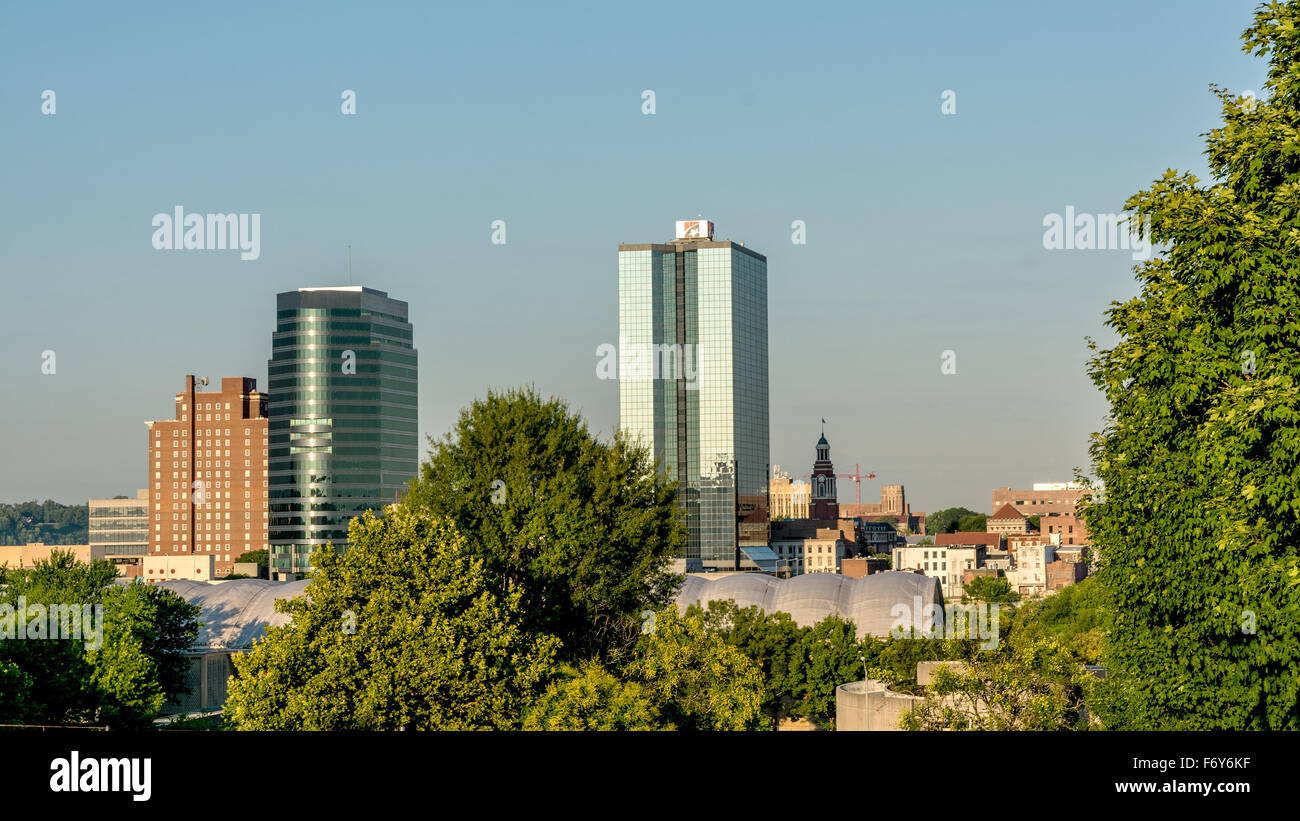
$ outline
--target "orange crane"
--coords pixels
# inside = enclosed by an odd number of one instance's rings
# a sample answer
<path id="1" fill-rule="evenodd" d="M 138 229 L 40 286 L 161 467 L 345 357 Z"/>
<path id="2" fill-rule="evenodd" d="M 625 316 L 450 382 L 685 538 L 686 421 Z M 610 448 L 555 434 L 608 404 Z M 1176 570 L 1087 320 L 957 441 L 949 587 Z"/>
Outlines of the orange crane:
<path id="1" fill-rule="evenodd" d="M 855 474 L 835 474 L 836 478 L 849 479 L 853 480 L 855 484 L 856 500 L 856 505 L 861 505 L 861 480 L 864 479 L 870 480 L 875 478 L 876 474 L 870 472 L 864 475 L 860 473 L 860 466 L 855 463 Z"/>

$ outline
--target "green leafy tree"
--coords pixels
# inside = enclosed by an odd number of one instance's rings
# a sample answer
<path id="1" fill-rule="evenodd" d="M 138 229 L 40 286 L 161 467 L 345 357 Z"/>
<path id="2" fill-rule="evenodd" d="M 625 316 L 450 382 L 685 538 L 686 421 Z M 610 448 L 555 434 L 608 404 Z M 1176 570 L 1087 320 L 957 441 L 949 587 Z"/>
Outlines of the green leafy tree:
<path id="1" fill-rule="evenodd" d="M 660 705 L 663 715 L 675 728 L 687 730 L 746 730 L 761 729 L 765 721 L 762 711 L 764 687 L 762 671 L 758 665 L 719 636 L 708 632 L 701 618 L 679 617 L 674 606 L 657 613 L 653 632 L 642 637 L 637 654 L 625 669 L 625 677 L 643 684 Z"/>
<path id="2" fill-rule="evenodd" d="M 264 571 L 269 571 L 269 551 L 266 549 L 257 549 L 259 550 L 247 551 L 240 555 L 236 560 L 237 563 L 256 563 Z"/>
<path id="3" fill-rule="evenodd" d="M 1029 528 L 1035 531 L 1040 530 L 1041 522 L 1041 515 L 1033 515 L 1026 518 L 1027 524 Z"/>
<path id="4" fill-rule="evenodd" d="M 101 646 L 90 651 L 87 656 L 92 668 L 91 682 L 104 698 L 97 720 L 112 727 L 148 727 L 172 697 L 184 692 L 189 662 L 185 655 L 197 637 L 199 609 L 165 588 L 135 583 L 110 587 L 104 591 L 104 634 Z"/>
<path id="5" fill-rule="evenodd" d="M 85 544 L 88 539 L 88 504 L 64 505 L 52 500 L 43 502 L 34 501 L 16 504 L 0 504 L 0 545 L 18 545 L 36 542 L 52 545 Z"/>
<path id="6" fill-rule="evenodd" d="M 795 686 L 795 702 L 790 712 L 791 717 L 810 719 L 821 727 L 834 728 L 837 687 L 849 681 L 859 680 L 864 676 L 863 645 L 857 640 L 855 623 L 836 614 L 831 614 L 801 634 L 799 648 L 798 682 Z"/>
<path id="7" fill-rule="evenodd" d="M 581 731 L 604 730 L 665 730 L 674 728 L 661 714 L 659 706 L 645 686 L 636 681 L 624 682 L 594 663 L 590 662 L 579 667 L 566 666 L 527 712 L 523 726 L 525 730 L 574 730 Z"/>
<path id="8" fill-rule="evenodd" d="M 867 638 L 862 644 L 862 653 L 872 678 L 883 680 L 896 690 L 907 691 L 915 689 L 917 663 L 924 661 L 948 660 L 962 657 L 955 642 L 931 638 L 903 638 L 890 636 L 883 639 Z M 845 680 L 853 680 L 856 676 Z"/>
<path id="9" fill-rule="evenodd" d="M 806 630 L 798 626 L 788 614 L 779 612 L 768 614 L 753 606 L 742 608 L 730 599 L 710 601 L 706 610 L 695 604 L 687 611 L 687 616 L 701 618 L 707 631 L 720 637 L 728 644 L 738 649 L 759 666 L 765 683 L 762 710 L 775 730 L 794 702 L 796 690 L 802 689 L 802 635 Z"/>
<path id="10" fill-rule="evenodd" d="M 1070 650 L 1082 664 L 1100 664 L 1104 632 L 1102 592 L 1095 577 L 1088 577 L 1080 582 L 1062 589 L 1040 600 L 1023 602 L 1017 609 L 1010 625 L 1010 640 L 1018 646 L 1041 640 L 1053 640 Z"/>
<path id="11" fill-rule="evenodd" d="M 199 609 L 167 589 L 139 584 L 117 585 L 117 568 L 108 561 L 77 562 L 71 553 L 55 550 L 48 559 L 37 561 L 33 569 L 0 569 L 0 602 L 16 609 L 20 597 L 29 607 L 75 607 L 81 612 L 82 637 L 0 642 L 0 723 L 59 724 L 95 724 L 121 728 L 148 727 L 169 699 L 185 691 L 185 673 L 188 663 L 184 655 L 197 635 Z M 96 606 L 103 610 L 102 634 L 94 616 Z M 91 607 L 91 625 L 84 624 L 85 606 Z M 60 618 L 62 631 L 72 623 Z"/>
<path id="12" fill-rule="evenodd" d="M 1258 99 L 1216 88 L 1224 123 L 1206 135 L 1211 183 L 1171 170 L 1125 204 L 1145 233 L 1167 250 L 1137 267 L 1141 295 L 1108 308 L 1107 323 L 1120 338 L 1113 348 L 1094 354 L 1088 373 L 1109 401 L 1111 414 L 1089 448 L 1105 493 L 1084 512 L 1101 563 L 1100 578 L 1113 621 L 1104 656 L 1109 673 L 1097 702 L 1108 727 L 1131 729 L 1300 729 L 1300 531 L 1296 487 L 1300 456 L 1300 210 L 1294 206 L 1300 189 L 1300 2 L 1262 4 L 1244 35 L 1245 50 L 1268 59 L 1268 78 Z"/>
<path id="13" fill-rule="evenodd" d="M 988 516 L 984 514 L 976 514 L 963 517 L 959 522 L 954 532 L 958 531 L 963 532 L 984 532 L 986 528 Z"/>
<path id="14" fill-rule="evenodd" d="M 1003 731 L 1084 729 L 1087 719 L 1084 703 L 1091 681 L 1068 650 L 1053 642 L 1039 641 L 1020 648 L 1009 655 L 1001 652 L 980 653 L 958 666 L 942 665 L 935 670 L 924 699 L 901 718 L 900 726 L 908 730 L 980 730 Z"/>
<path id="15" fill-rule="evenodd" d="M 232 681 L 225 711 L 241 730 L 429 729 L 505 729 L 519 726 L 524 709 L 539 691 L 558 647 L 558 639 L 525 631 L 520 592 L 500 594 L 493 589 L 482 563 L 450 522 L 407 507 L 390 508 L 382 520 L 369 513 L 352 521 L 348 532 L 352 547 L 344 554 L 321 550 L 311 557 L 317 570 L 304 597 L 276 602 L 278 609 L 291 615 L 290 624 L 270 628 L 250 653 L 235 657 L 237 675 Z"/>
<path id="16" fill-rule="evenodd" d="M 927 533 L 938 534 L 954 532 L 958 531 L 962 520 L 968 517 L 982 515 L 975 511 L 961 507 L 955 507 L 941 510 L 930 514 L 926 517 L 926 527 Z"/>
<path id="17" fill-rule="evenodd" d="M 987 576 L 977 576 L 964 585 L 964 600 L 993 603 L 1013 603 L 1019 601 L 1020 596 L 1012 590 L 1009 582 L 1006 578 Z"/>
<path id="18" fill-rule="evenodd" d="M 453 432 L 441 442 L 431 442 L 431 453 L 403 504 L 451 519 L 484 566 L 484 580 L 500 595 L 519 595 L 524 629 L 561 638 L 564 659 L 613 659 L 636 644 L 643 610 L 659 610 L 672 602 L 681 579 L 666 569 L 685 544 L 685 528 L 673 485 L 659 475 L 647 452 L 618 436 L 611 442 L 599 441 L 561 399 L 542 399 L 531 389 L 489 394 L 463 411 Z"/>

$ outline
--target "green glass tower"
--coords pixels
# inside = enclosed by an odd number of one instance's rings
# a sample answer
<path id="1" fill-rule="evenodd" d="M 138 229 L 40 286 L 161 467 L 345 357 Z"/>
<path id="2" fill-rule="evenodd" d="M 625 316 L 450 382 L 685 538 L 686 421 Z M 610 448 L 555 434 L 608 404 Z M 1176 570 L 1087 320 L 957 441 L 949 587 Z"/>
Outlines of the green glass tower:
<path id="1" fill-rule="evenodd" d="M 269 535 L 271 570 L 278 575 L 308 571 L 310 551 L 321 545 L 346 546 L 348 524 L 357 514 L 393 503 L 418 470 L 417 362 L 407 304 L 390 298 L 384 292 L 358 286 L 304 288 L 277 295 L 277 321 L 268 368 L 269 402 Z"/>
<path id="2" fill-rule="evenodd" d="M 741 549 L 747 544 L 767 544 L 752 528 L 766 532 L 769 480 L 769 414 L 767 288 L 766 258 L 736 242 L 714 241 L 711 222 L 678 222 L 677 239 L 664 244 L 621 244 L 619 248 L 619 427 L 648 447 L 668 476 L 679 482 L 679 499 L 686 509 L 689 538 L 684 557 L 707 567 L 733 568 L 741 566 Z M 747 540 L 741 523 L 750 523 Z"/>

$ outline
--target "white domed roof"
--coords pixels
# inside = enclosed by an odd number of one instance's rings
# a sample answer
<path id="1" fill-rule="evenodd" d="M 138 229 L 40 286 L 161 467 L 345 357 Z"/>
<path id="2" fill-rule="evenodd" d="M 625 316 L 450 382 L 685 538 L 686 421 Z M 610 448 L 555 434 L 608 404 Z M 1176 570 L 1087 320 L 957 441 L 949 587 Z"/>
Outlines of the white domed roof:
<path id="1" fill-rule="evenodd" d="M 709 601 L 732 599 L 740 607 L 756 606 L 766 613 L 785 612 L 801 627 L 811 626 L 833 613 L 854 622 L 859 638 L 868 635 L 884 638 L 901 618 L 892 609 L 898 604 L 908 608 L 902 617 L 919 630 L 925 622 L 925 607 L 936 604 L 939 609 L 938 624 L 942 624 L 943 600 L 938 580 L 915 573 L 896 571 L 869 575 L 858 579 L 832 573 L 810 573 L 783 580 L 766 574 L 749 573 L 727 576 L 715 581 L 692 575 L 687 576 L 677 598 L 678 611 L 684 614 L 690 605 L 698 603 L 705 608 Z"/>
<path id="2" fill-rule="evenodd" d="M 250 649 L 255 640 L 263 636 L 267 628 L 288 623 L 291 617 L 274 611 L 275 600 L 295 598 L 304 592 L 309 581 L 279 582 L 257 579 L 237 579 L 218 583 L 177 580 L 161 581 L 158 586 L 171 590 L 191 603 L 199 605 L 201 625 L 193 648 L 224 649 Z"/>

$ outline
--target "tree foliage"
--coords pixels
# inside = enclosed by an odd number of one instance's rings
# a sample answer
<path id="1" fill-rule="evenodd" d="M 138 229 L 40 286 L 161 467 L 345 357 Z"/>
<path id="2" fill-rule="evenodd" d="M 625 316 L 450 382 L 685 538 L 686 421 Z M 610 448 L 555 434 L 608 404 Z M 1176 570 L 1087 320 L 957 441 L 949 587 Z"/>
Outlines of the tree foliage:
<path id="1" fill-rule="evenodd" d="M 454 430 L 442 442 L 431 441 L 430 457 L 403 503 L 449 519 L 465 537 L 469 550 L 483 562 L 485 582 L 501 595 L 519 595 L 524 628 L 561 638 L 564 659 L 613 658 L 636 643 L 643 610 L 660 610 L 672 601 L 681 578 L 667 572 L 668 562 L 679 554 L 685 542 L 685 528 L 673 485 L 658 474 L 647 452 L 618 436 L 608 444 L 592 436 L 582 419 L 558 399 L 543 400 L 531 389 L 489 394 L 463 411 Z"/>
<path id="2" fill-rule="evenodd" d="M 593 662 L 589 662 L 579 667 L 565 666 L 533 705 L 528 709 L 523 726 L 525 730 L 574 730 L 579 731 L 612 730 L 620 731 L 673 729 L 672 725 L 663 717 L 661 707 L 647 688 L 638 681 L 623 681 Z"/>
<path id="3" fill-rule="evenodd" d="M 1053 640 L 1072 652 L 1077 660 L 1085 664 L 1098 664 L 1101 660 L 1101 649 L 1105 631 L 1102 607 L 1102 592 L 1095 577 L 1089 577 L 1039 600 L 1026 601 L 1018 606 L 1010 626 L 1010 640 L 1017 645 L 1024 645 L 1041 640 Z"/>
<path id="4" fill-rule="evenodd" d="M 801 645 L 804 629 L 799 627 L 787 613 L 766 614 L 756 606 L 740 607 L 732 600 L 714 600 L 704 609 L 697 604 L 691 606 L 686 616 L 701 619 L 707 631 L 720 637 L 728 644 L 736 648 L 758 665 L 764 680 L 762 710 L 773 730 L 786 717 L 795 699 L 795 693 L 803 691 Z"/>
<path id="5" fill-rule="evenodd" d="M 963 600 L 971 600 L 990 603 L 1011 603 L 1019 601 L 1020 596 L 1012 590 L 1009 582 L 1006 578 L 987 576 L 977 576 L 963 586 L 964 592 Z"/>
<path id="6" fill-rule="evenodd" d="M 499 594 L 493 589 L 483 565 L 449 521 L 404 507 L 390 509 L 382 520 L 369 513 L 352 521 L 348 534 L 352 547 L 344 554 L 320 550 L 311 557 L 317 570 L 304 597 L 277 602 L 277 608 L 292 615 L 290 624 L 271 628 L 251 652 L 238 657 L 225 711 L 240 729 L 279 730 L 505 729 L 519 726 L 524 709 L 539 689 L 558 648 L 558 639 L 524 630 L 521 592 Z"/>
<path id="7" fill-rule="evenodd" d="M 930 514 L 926 517 L 926 531 L 930 534 L 939 534 L 959 531 L 962 520 L 969 517 L 982 515 L 975 511 L 960 507 L 955 507 L 941 510 Z"/>
<path id="8" fill-rule="evenodd" d="M 654 631 L 642 637 L 636 656 L 626 667 L 627 677 L 641 682 L 659 703 L 664 716 L 675 728 L 689 730 L 750 730 L 763 728 L 763 675 L 760 667 L 737 648 L 728 644 L 718 635 L 707 631 L 702 620 L 695 617 L 679 617 L 674 606 L 657 613 Z"/>
<path id="9" fill-rule="evenodd" d="M 147 728 L 170 699 L 185 691 L 186 655 L 197 634 L 199 609 L 165 588 L 136 583 L 117 585 L 117 568 L 108 561 L 77 562 L 70 552 L 54 551 L 47 560 L 38 560 L 32 569 L 0 569 L 0 603 L 16 609 L 20 598 L 29 606 L 76 606 L 85 616 L 85 606 L 102 608 L 102 633 L 96 640 L 83 623 L 81 638 L 0 640 L 0 723 L 107 725 L 116 728 Z"/>
<path id="10" fill-rule="evenodd" d="M 36 542 L 53 545 L 72 544 L 85 544 L 88 540 L 88 505 L 66 505 L 50 500 L 41 502 L 33 501 L 15 504 L 0 503 L 0 544 L 18 545 Z"/>
<path id="11" fill-rule="evenodd" d="M 1115 347 L 1095 353 L 1088 372 L 1110 402 L 1110 416 L 1089 447 L 1106 494 L 1084 511 L 1101 566 L 1099 577 L 1113 618 L 1101 702 L 1108 726 L 1135 729 L 1300 729 L 1300 360 L 1300 14 L 1300 2 L 1262 4 L 1244 37 L 1246 51 L 1268 58 L 1268 79 L 1258 100 L 1217 88 L 1224 124 L 1206 134 L 1211 183 L 1171 170 L 1125 204 L 1165 252 L 1137 267 L 1141 295 L 1108 308 L 1107 323 L 1120 337 Z"/>
<path id="12" fill-rule="evenodd" d="M 902 717 L 901 727 L 908 730 L 984 730 L 1005 731 L 1083 729 L 1087 720 L 1084 702 L 1091 681 L 1069 652 L 1054 642 L 1038 641 L 1017 649 L 1009 654 L 996 651 L 978 654 L 960 666 L 942 665 L 936 669 L 924 699 Z"/>

